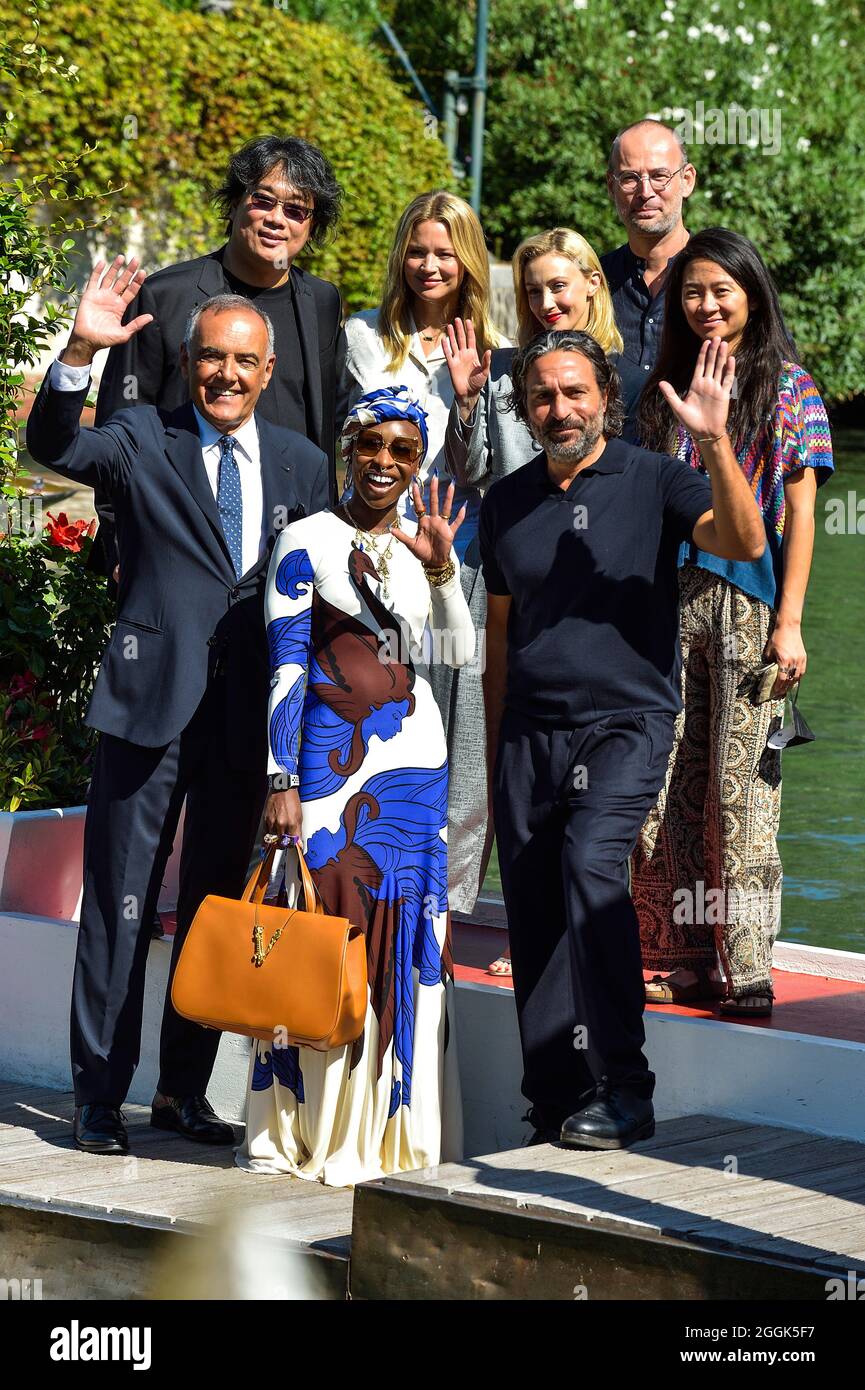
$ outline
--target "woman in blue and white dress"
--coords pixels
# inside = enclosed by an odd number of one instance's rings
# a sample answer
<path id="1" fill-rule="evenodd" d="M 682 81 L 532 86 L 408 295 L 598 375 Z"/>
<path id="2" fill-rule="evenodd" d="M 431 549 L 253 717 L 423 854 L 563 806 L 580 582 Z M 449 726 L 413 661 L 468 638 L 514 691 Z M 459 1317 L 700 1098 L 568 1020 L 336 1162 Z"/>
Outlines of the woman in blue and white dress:
<path id="1" fill-rule="evenodd" d="M 474 633 L 452 548 L 464 512 L 451 519 L 452 489 L 439 502 L 437 482 L 431 483 L 428 513 L 416 481 L 427 444 L 426 416 L 404 387 L 369 392 L 358 401 L 345 424 L 342 443 L 353 484 L 347 502 L 285 527 L 272 555 L 265 604 L 273 677 L 269 715 L 270 775 L 299 785 L 272 792 L 265 811 L 266 830 L 276 835 L 299 835 L 325 912 L 347 917 L 366 932 L 369 997 L 364 1033 L 357 1043 L 325 1052 L 260 1042 L 253 1046 L 247 1104 L 247 1132 L 236 1162 L 253 1171 L 289 1173 L 339 1186 L 459 1158 L 462 1150 L 462 1119 L 454 1034 L 453 973 L 447 893 L 447 754 L 442 722 L 430 688 L 427 651 L 455 666 L 473 657 Z M 412 487 L 418 522 L 397 519 L 408 487 Z"/>

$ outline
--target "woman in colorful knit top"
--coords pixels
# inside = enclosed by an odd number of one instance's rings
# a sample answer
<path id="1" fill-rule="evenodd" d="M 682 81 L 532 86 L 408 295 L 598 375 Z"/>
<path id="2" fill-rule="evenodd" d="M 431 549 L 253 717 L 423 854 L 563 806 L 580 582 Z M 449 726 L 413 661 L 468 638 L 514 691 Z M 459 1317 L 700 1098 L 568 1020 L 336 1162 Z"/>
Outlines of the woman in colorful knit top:
<path id="1" fill-rule="evenodd" d="M 644 828 L 632 863 L 632 891 L 640 922 L 645 968 L 662 972 L 645 987 L 650 1003 L 674 1003 L 723 995 L 722 1013 L 750 1018 L 769 1015 L 772 1007 L 771 951 L 780 923 L 782 869 L 777 847 L 781 781 L 780 753 L 767 747 L 767 737 L 782 724 L 785 696 L 807 670 L 801 623 L 812 558 L 816 491 L 833 470 L 832 445 L 825 407 L 810 376 L 798 362 L 771 277 L 752 242 L 731 231 L 714 227 L 692 236 L 673 266 L 660 356 L 640 405 L 639 428 L 643 444 L 701 466 L 699 443 L 677 426 L 667 394 L 686 390 L 701 343 L 709 336 L 726 340 L 735 354 L 737 387 L 730 418 L 729 436 L 764 518 L 768 544 L 759 562 L 725 561 L 685 545 L 680 570 L 683 710 L 678 720 L 665 789 Z M 780 672 L 768 699 L 758 703 L 759 669 L 776 661 Z"/>

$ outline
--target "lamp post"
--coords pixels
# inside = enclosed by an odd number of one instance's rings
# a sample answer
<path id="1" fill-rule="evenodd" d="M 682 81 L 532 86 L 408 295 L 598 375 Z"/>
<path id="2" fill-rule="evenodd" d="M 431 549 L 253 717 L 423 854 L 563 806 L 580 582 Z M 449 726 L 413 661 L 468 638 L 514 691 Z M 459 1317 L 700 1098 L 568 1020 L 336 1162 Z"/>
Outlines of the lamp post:
<path id="1" fill-rule="evenodd" d="M 476 214 L 480 214 L 483 167 L 483 151 L 487 78 L 487 39 L 489 8 L 489 0 L 477 0 L 475 47 L 475 71 L 472 83 L 474 92 L 472 118 L 471 155 L 471 205 Z"/>
<path id="2" fill-rule="evenodd" d="M 468 112 L 467 92 L 472 91 L 471 164 L 471 186 L 470 203 L 477 214 L 480 210 L 482 188 L 487 68 L 489 0 L 477 0 L 475 44 L 475 69 L 472 77 L 462 77 L 453 69 L 445 70 L 443 108 L 444 142 L 454 172 L 461 177 L 464 171 L 457 167 L 458 118 Z"/>

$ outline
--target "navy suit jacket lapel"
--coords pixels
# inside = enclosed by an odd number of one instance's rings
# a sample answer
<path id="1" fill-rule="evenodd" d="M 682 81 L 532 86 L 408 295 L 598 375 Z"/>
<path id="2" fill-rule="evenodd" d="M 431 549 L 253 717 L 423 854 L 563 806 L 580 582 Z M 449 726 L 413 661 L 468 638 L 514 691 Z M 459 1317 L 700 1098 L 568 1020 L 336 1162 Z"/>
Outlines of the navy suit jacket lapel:
<path id="1" fill-rule="evenodd" d="M 205 468 L 196 418 L 190 401 L 169 417 L 165 426 L 165 451 L 170 462 L 185 484 L 208 524 L 208 530 L 223 566 L 227 565 L 232 576 L 234 572 L 230 554 L 224 536 L 216 502 Z"/>
<path id="2" fill-rule="evenodd" d="M 287 517 L 278 514 L 277 508 L 286 507 L 290 510 L 301 503 L 294 486 L 290 457 L 290 445 L 281 438 L 281 431 L 276 429 L 267 421 L 257 416 L 262 481 L 265 533 L 265 549 L 258 566 L 268 566 L 277 522 L 281 531 Z"/>
<path id="3" fill-rule="evenodd" d="M 305 395 L 309 411 L 307 436 L 319 443 L 323 437 L 323 405 L 322 400 L 319 331 L 317 305 L 302 270 L 294 267 L 291 272 L 298 331 L 303 359 Z"/>

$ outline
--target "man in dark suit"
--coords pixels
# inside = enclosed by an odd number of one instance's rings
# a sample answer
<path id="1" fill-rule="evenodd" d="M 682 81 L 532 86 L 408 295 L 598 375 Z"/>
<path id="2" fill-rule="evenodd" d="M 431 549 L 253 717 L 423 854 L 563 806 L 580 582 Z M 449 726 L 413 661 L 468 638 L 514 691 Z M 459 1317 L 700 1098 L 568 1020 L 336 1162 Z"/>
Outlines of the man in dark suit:
<path id="1" fill-rule="evenodd" d="M 125 1153 L 129 1143 L 120 1110 L 138 1060 L 149 930 L 165 859 L 187 799 L 172 973 L 195 910 L 208 893 L 237 897 L 243 885 L 267 788 L 267 709 L 269 673 L 262 595 L 275 534 L 284 524 L 328 505 L 327 474 L 323 452 L 297 433 L 270 425 L 256 410 L 275 371 L 272 324 L 255 304 L 240 296 L 222 296 L 201 305 L 189 320 L 180 359 L 188 400 L 174 413 L 148 406 L 121 411 L 101 427 L 81 431 L 79 425 L 94 353 L 144 330 L 151 317 L 126 313 L 144 281 L 143 273 L 119 256 L 110 270 L 97 263 L 80 302 L 69 342 L 44 381 L 28 422 L 27 444 L 33 459 L 109 495 L 115 509 L 120 569 L 117 622 L 102 661 L 86 722 L 101 731 L 88 801 L 82 910 L 73 988 L 71 1040 L 78 1148 L 101 1153 Z M 180 1018 L 170 1004 L 170 979 L 161 1034 L 160 1076 L 151 1123 L 203 1142 L 231 1143 L 234 1131 L 214 1115 L 205 1094 L 221 1034 Z"/>
<path id="2" fill-rule="evenodd" d="M 274 324 L 277 359 L 269 390 L 259 405 L 259 417 L 303 434 L 326 452 L 330 501 L 336 501 L 335 426 L 347 414 L 347 403 L 338 397 L 346 350 L 338 288 L 293 264 L 307 244 L 319 245 L 338 219 L 343 191 L 320 150 L 302 139 L 265 136 L 249 142 L 231 157 L 223 182 L 212 199 L 227 223 L 227 243 L 207 256 L 171 265 L 147 277 L 134 312 L 151 316 L 152 321 L 140 332 L 111 349 L 101 380 L 96 409 L 96 425 L 131 405 L 150 404 L 171 410 L 186 401 L 186 388 L 180 368 L 180 349 L 189 312 L 211 297 L 227 293 L 241 294 L 263 308 Z M 91 556 L 91 566 L 111 575 L 116 563 L 113 518 L 109 500 L 100 491 L 96 499 L 101 524 Z"/>

